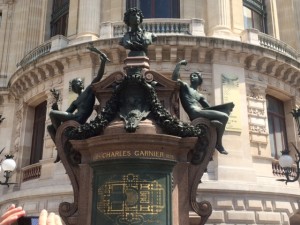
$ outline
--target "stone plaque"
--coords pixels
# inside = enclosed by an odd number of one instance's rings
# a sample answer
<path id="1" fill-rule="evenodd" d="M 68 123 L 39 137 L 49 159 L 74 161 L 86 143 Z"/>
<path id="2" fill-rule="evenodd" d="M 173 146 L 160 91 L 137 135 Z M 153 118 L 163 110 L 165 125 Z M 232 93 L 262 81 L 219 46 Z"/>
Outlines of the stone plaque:
<path id="1" fill-rule="evenodd" d="M 231 113 L 225 129 L 229 131 L 241 131 L 241 118 L 240 113 L 241 103 L 239 87 L 239 77 L 236 75 L 228 75 L 222 74 L 222 86 L 223 102 L 225 103 L 229 102 L 233 102 L 235 106 L 234 107 L 233 111 Z"/>
<path id="2" fill-rule="evenodd" d="M 113 224 L 118 225 L 128 224 L 159 225 L 172 225 L 170 211 L 171 213 L 171 195 L 172 191 L 171 182 L 171 172 L 175 162 L 155 160 L 148 160 L 138 159 L 130 160 L 126 160 L 100 161 L 92 164 L 94 171 L 93 196 L 92 225 L 102 224 L 103 225 L 109 225 Z"/>

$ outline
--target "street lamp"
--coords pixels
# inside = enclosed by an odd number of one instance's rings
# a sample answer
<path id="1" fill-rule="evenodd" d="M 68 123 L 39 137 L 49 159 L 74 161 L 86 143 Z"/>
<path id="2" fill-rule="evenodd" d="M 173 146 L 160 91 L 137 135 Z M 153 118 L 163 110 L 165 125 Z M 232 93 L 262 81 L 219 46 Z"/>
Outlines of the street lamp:
<path id="1" fill-rule="evenodd" d="M 13 155 L 5 155 L 5 159 L 2 161 L 0 161 L 0 173 L 3 169 L 5 181 L 3 182 L 0 181 L 0 185 L 7 185 L 9 187 L 10 184 L 16 184 L 14 183 L 9 183 L 8 181 L 11 176 L 11 173 L 15 170 L 16 166 L 16 162 L 13 159 Z M 4 149 L 2 149 L 2 151 L 0 153 L 1 154 Z"/>
<path id="2" fill-rule="evenodd" d="M 300 153 L 299 151 L 293 143 L 293 145 L 297 153 L 295 156 L 296 160 L 295 159 L 296 166 L 297 164 L 296 176 L 292 178 L 290 178 L 293 171 L 292 170 L 292 166 L 294 162 L 292 158 L 289 154 L 289 152 L 291 151 L 287 150 L 282 151 L 282 155 L 279 159 L 279 165 L 283 168 L 286 179 L 278 179 L 278 181 L 285 181 L 287 185 L 288 182 L 294 182 L 298 180 L 300 175 L 300 168 L 299 170 L 300 164 Z M 291 114 L 293 115 L 294 119 L 296 122 L 298 130 L 298 134 L 300 137 L 300 109 L 299 107 L 297 108 L 292 110 Z"/>
<path id="3" fill-rule="evenodd" d="M 300 159 L 300 153 L 298 149 L 293 145 L 298 154 L 295 155 L 296 159 L 295 162 L 297 166 L 296 175 L 295 177 L 290 178 L 293 171 L 292 168 L 294 162 L 292 157 L 289 154 L 289 152 L 291 151 L 287 150 L 282 151 L 282 155 L 279 159 L 279 165 L 283 168 L 286 179 L 278 179 L 278 181 L 283 181 L 287 184 L 289 182 L 294 182 L 298 180 L 300 175 L 299 167 Z"/>

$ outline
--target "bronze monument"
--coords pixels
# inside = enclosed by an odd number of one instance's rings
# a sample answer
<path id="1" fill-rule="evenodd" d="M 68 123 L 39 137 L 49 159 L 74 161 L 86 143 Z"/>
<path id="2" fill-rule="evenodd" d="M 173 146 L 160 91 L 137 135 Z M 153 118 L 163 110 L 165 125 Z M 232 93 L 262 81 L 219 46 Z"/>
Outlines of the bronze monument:
<path id="1" fill-rule="evenodd" d="M 222 146 L 221 140 L 216 139 L 222 137 L 222 130 L 214 125 L 222 123 L 225 128 L 226 122 L 219 116 L 224 114 L 219 112 L 218 117 L 202 117 L 206 113 L 194 114 L 192 124 L 179 121 L 174 105 L 179 103 L 178 82 L 176 68 L 174 74 L 174 81 L 155 71 L 150 70 L 149 59 L 146 54 L 148 45 L 157 39 L 154 35 L 142 30 L 140 24 L 143 18 L 140 10 L 134 8 L 128 10 L 124 16 L 124 21 L 128 26 L 128 31 L 120 41 L 121 45 L 130 50 L 124 66 L 125 73 L 121 71 L 116 71 L 100 81 L 104 70 L 104 65 L 108 58 L 96 48 L 89 49 L 101 56 L 102 63 L 98 75 L 89 87 L 103 107 L 94 119 L 87 123 L 82 120 L 74 120 L 72 116 L 65 122 L 61 119 L 57 125 L 55 119 L 52 125 L 57 129 L 55 141 L 61 160 L 70 178 L 74 193 L 74 203 L 65 202 L 61 203 L 59 211 L 66 225 L 97 225 L 126 224 L 155 225 L 159 224 L 170 225 L 183 225 L 188 224 L 190 210 L 194 210 L 199 216 L 199 225 L 204 225 L 212 211 L 210 203 L 206 201 L 196 202 L 196 195 L 199 182 L 213 154 L 216 144 Z M 201 98 L 204 108 L 209 105 Z M 89 108 L 85 110 L 85 115 L 90 114 Z"/>

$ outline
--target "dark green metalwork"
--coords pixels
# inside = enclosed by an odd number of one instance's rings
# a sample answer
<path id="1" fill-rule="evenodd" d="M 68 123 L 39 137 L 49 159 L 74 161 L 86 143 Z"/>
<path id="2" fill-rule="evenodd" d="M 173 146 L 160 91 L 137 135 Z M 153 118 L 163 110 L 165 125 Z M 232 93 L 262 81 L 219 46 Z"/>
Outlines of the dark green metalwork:
<path id="1" fill-rule="evenodd" d="M 112 96 L 100 114 L 91 122 L 82 125 L 77 128 L 71 128 L 66 131 L 66 136 L 71 139 L 81 140 L 101 134 L 106 126 L 113 120 L 114 120 L 119 112 L 121 114 L 121 118 L 125 118 L 125 129 L 129 132 L 134 132 L 140 120 L 147 118 L 153 118 L 160 127 L 168 134 L 183 137 L 196 137 L 205 135 L 206 131 L 206 127 L 203 125 L 195 127 L 181 121 L 177 118 L 171 115 L 161 104 L 158 98 L 154 87 L 149 84 L 140 76 L 127 76 L 119 86 L 117 86 Z M 135 104 L 131 110 L 124 114 L 124 94 L 133 86 L 138 87 L 140 90 L 130 97 L 135 100 L 139 99 Z M 140 101 L 140 93 L 142 93 L 142 97 L 146 102 Z M 135 122 L 129 126 L 129 121 L 133 121 Z"/>
<path id="2" fill-rule="evenodd" d="M 156 160 L 127 159 L 125 160 L 117 160 L 99 161 L 91 164 L 94 172 L 93 189 L 92 225 L 101 224 L 105 225 L 116 224 L 134 224 L 155 225 L 159 224 L 164 225 L 172 225 L 171 208 L 171 200 L 172 188 L 171 173 L 175 162 Z"/>

